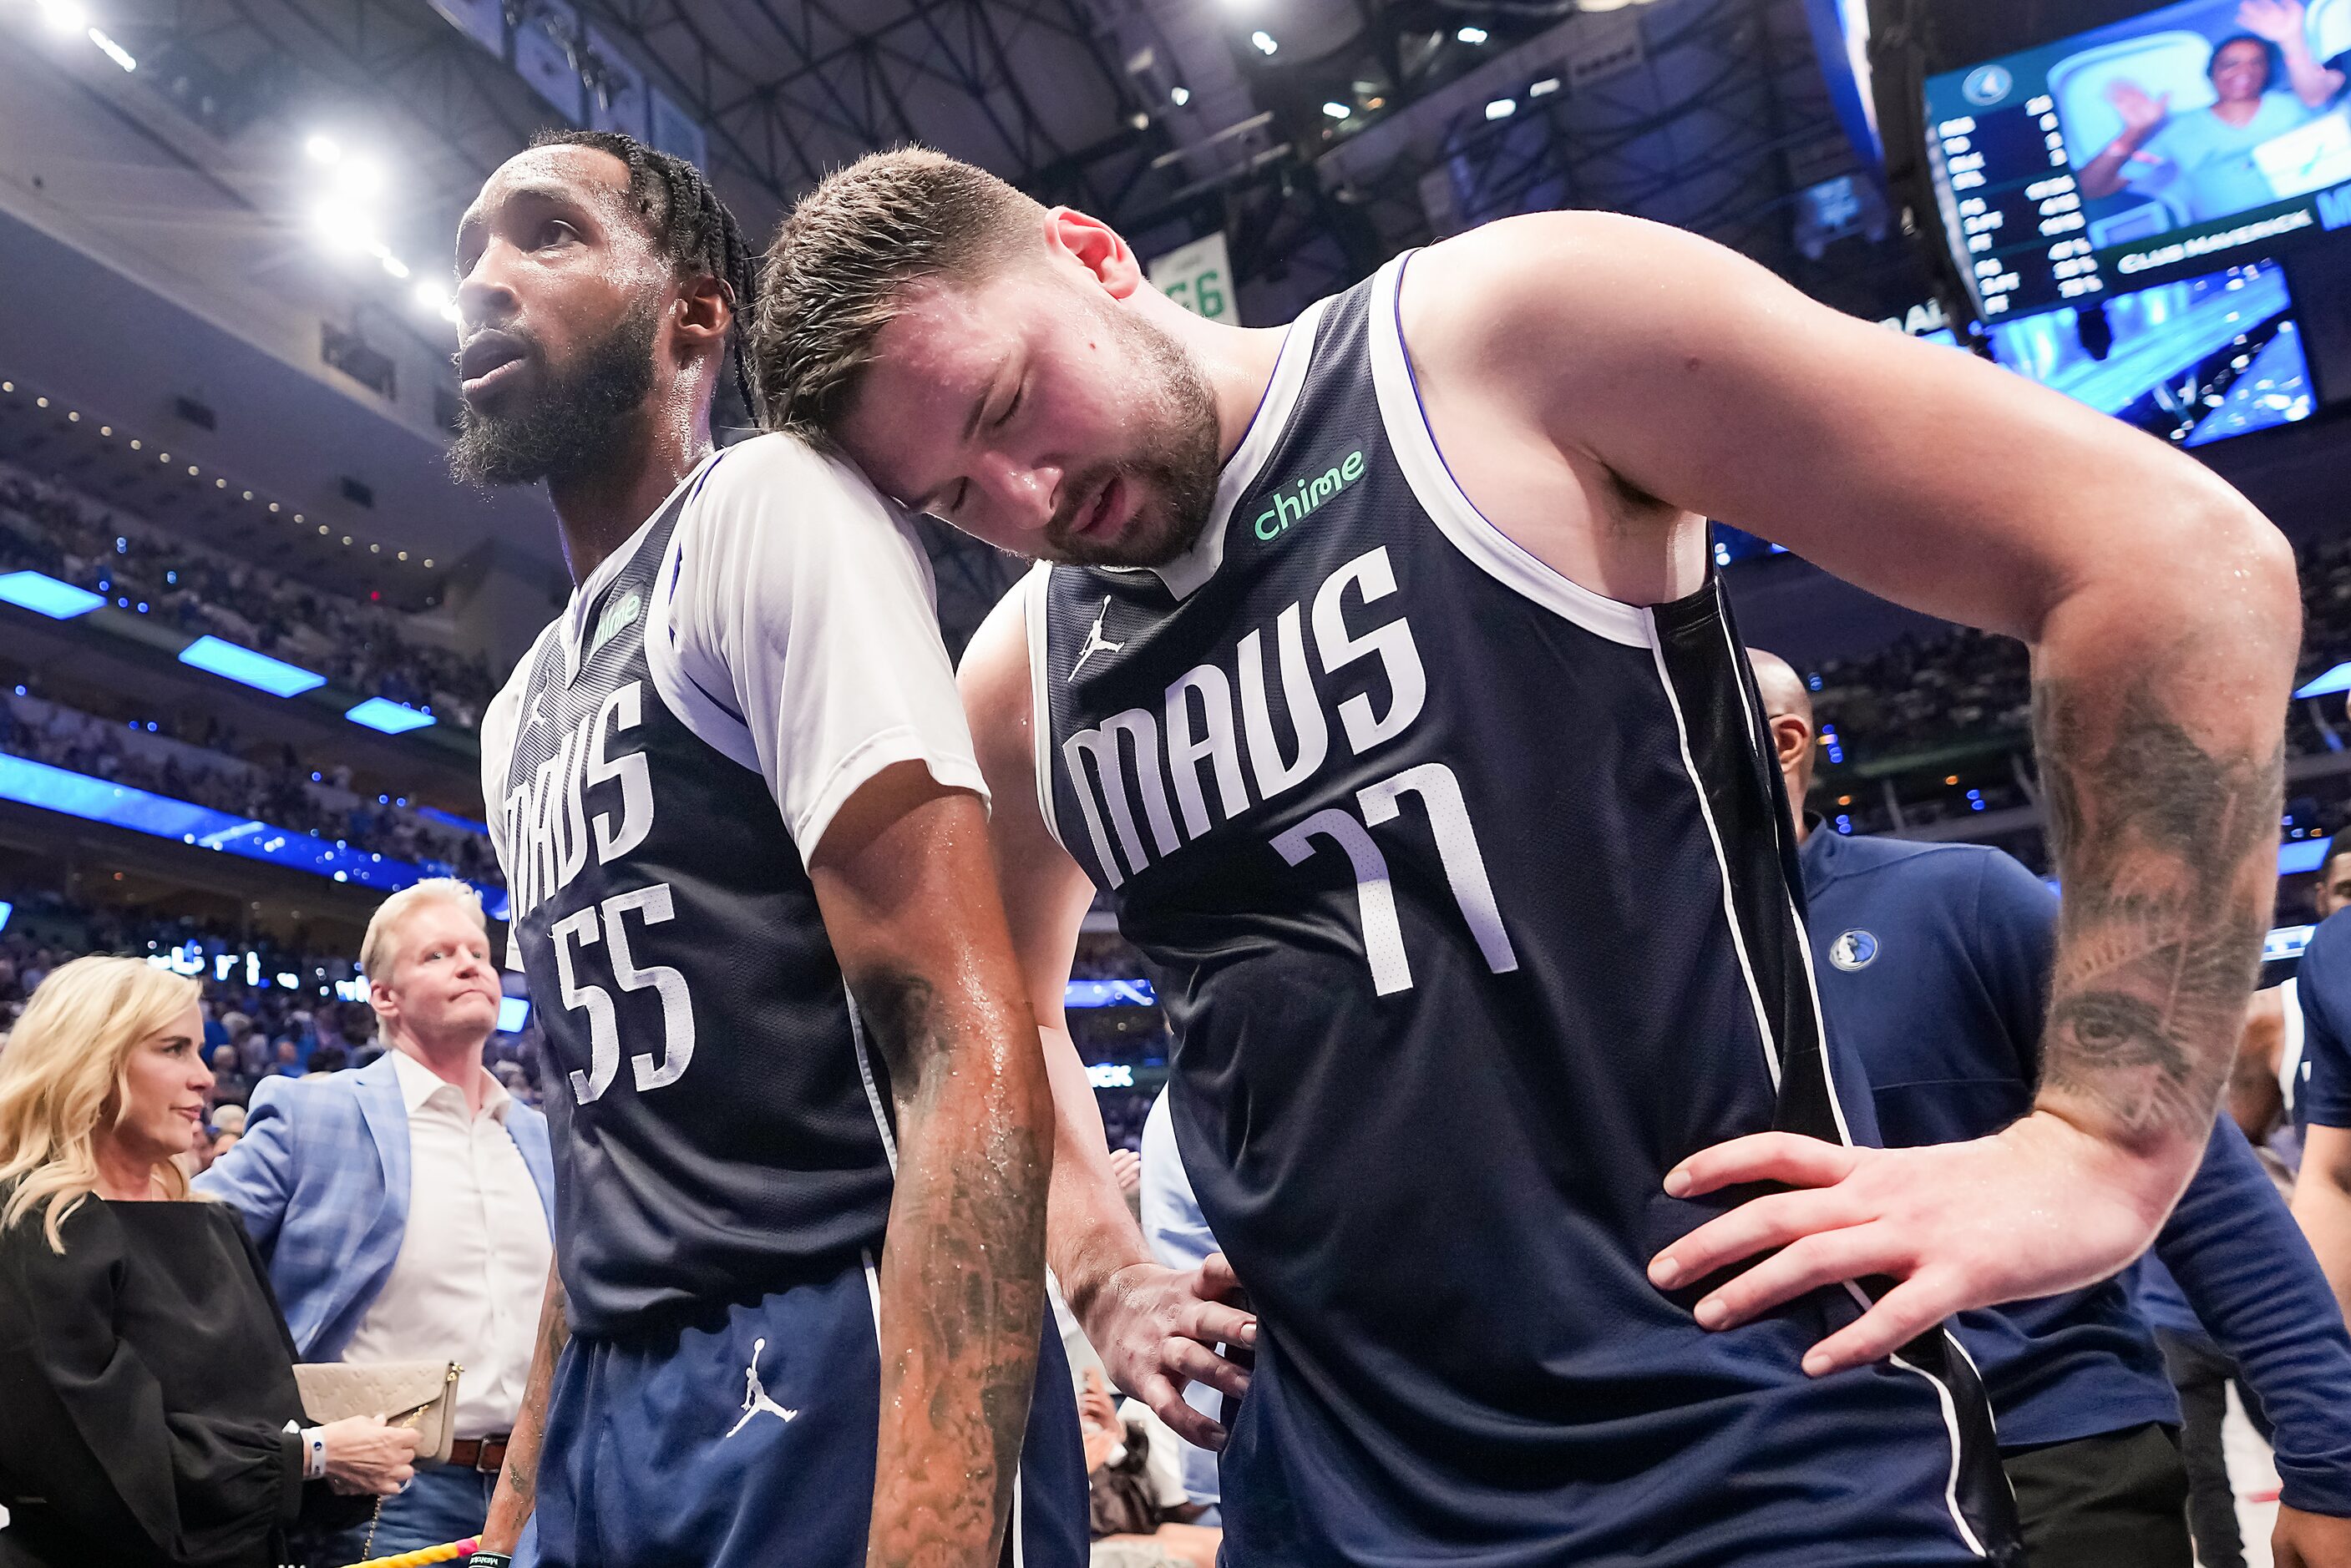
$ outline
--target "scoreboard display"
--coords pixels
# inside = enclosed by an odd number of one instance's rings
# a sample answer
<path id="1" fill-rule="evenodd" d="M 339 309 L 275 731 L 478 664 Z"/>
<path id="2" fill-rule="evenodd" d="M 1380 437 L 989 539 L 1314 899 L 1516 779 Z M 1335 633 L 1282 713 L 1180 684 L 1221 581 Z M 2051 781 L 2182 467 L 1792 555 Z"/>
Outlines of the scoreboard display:
<path id="1" fill-rule="evenodd" d="M 2184 0 L 2118 24 L 1928 79 L 1925 85 L 1928 161 L 1955 257 L 1985 323 L 2088 302 L 2110 292 L 2197 275 L 2351 223 L 2351 0 L 2320 0 L 2305 6 L 2250 7 L 2235 0 Z"/>
<path id="2" fill-rule="evenodd" d="M 1930 127 L 1932 158 L 1945 201 L 1945 220 L 1982 320 L 2036 312 L 2103 292 L 2107 284 L 2087 231 L 2085 201 L 2067 156 L 2053 99 L 2043 93 L 2010 106 L 1938 119 Z"/>

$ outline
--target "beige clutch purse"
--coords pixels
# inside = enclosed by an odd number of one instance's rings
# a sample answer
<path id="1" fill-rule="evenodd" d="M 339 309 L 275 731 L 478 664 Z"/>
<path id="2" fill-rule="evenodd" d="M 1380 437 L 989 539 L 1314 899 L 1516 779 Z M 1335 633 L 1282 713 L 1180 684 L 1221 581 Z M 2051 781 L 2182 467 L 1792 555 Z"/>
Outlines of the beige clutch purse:
<path id="1" fill-rule="evenodd" d="M 455 1362 L 419 1362 L 358 1365 L 340 1363 L 297 1364 L 294 1369 L 303 1407 L 312 1423 L 323 1425 L 351 1417 L 381 1415 L 392 1424 L 414 1427 L 420 1435 L 414 1463 L 420 1468 L 447 1463 L 455 1438 L 455 1404 L 462 1368 Z"/>

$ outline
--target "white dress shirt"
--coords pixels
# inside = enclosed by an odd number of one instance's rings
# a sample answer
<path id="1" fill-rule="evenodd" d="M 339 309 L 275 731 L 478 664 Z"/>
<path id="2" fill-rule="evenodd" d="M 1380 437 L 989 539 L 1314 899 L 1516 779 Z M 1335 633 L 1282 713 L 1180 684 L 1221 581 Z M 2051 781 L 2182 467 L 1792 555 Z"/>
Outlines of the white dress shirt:
<path id="1" fill-rule="evenodd" d="M 552 1250 L 545 1213 L 528 1168 L 504 1125 L 512 1096 L 488 1075 L 482 1111 L 469 1119 L 464 1093 L 402 1052 L 392 1053 L 408 1119 L 411 1171 L 407 1221 L 394 1266 L 344 1351 L 347 1363 L 456 1360 L 462 1366 L 454 1434 L 461 1439 L 509 1432 L 520 1405 Z"/>

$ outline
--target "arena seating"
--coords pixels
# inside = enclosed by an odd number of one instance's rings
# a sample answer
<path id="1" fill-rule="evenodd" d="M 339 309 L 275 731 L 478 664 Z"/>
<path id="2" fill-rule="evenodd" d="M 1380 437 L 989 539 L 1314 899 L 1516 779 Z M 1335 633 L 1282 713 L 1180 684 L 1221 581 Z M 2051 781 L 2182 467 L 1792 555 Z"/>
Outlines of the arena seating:
<path id="1" fill-rule="evenodd" d="M 195 744 L 146 726 L 116 724 L 62 704 L 0 691 L 0 753 L 21 756 L 418 864 L 429 872 L 503 885 L 486 834 L 423 816 L 402 800 L 356 795 L 348 788 L 349 768 L 335 774 L 308 768 L 285 747 L 274 766 L 264 767 L 234 755 L 232 736 L 214 720 L 207 725 L 211 745 Z"/>
<path id="2" fill-rule="evenodd" d="M 208 633 L 318 671 L 345 687 L 413 707 L 430 707 L 436 716 L 468 731 L 475 727 L 496 685 L 484 662 L 420 640 L 395 612 L 339 597 L 199 547 L 59 484 L 0 462 L 0 570 L 33 569 L 139 607 L 192 633 Z"/>
<path id="3" fill-rule="evenodd" d="M 200 954 L 209 1045 L 216 1047 L 250 1027 L 254 1043 L 241 1052 L 247 1084 L 277 1062 L 281 1043 L 292 1043 L 297 1067 L 332 1066 L 336 1059 L 315 1056 L 321 1045 L 343 1051 L 342 1064 L 355 1064 L 372 1055 L 373 1016 L 369 1007 L 352 997 L 353 955 L 348 951 L 314 951 L 289 946 L 264 933 L 237 931 L 217 921 L 155 917 L 82 904 L 48 889 L 0 888 L 10 912 L 0 936 L 0 1033 L 11 1025 L 35 985 L 56 965 L 92 951 L 181 960 L 182 969 L 193 972 Z M 534 1037 L 528 1026 L 522 1033 L 493 1037 L 491 1061 L 521 1063 L 526 1081 L 535 1081 Z M 236 955 L 224 978 L 218 958 L 224 954 Z"/>

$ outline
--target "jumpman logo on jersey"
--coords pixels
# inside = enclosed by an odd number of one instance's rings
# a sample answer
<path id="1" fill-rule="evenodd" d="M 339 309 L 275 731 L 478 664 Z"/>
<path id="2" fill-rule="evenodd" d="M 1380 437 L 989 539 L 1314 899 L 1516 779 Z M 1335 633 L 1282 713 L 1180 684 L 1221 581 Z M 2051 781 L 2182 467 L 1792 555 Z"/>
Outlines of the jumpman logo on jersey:
<path id="1" fill-rule="evenodd" d="M 1123 642 L 1112 642 L 1103 638 L 1102 633 L 1111 598 L 1106 597 L 1067 679 L 1072 682 L 1087 659 L 1096 652 L 1117 652 L 1123 649 Z"/>
<path id="2" fill-rule="evenodd" d="M 791 1421 L 799 1413 L 796 1410 L 784 1408 L 773 1401 L 764 1389 L 758 1369 L 758 1362 L 767 1341 L 762 1337 L 756 1340 L 753 1355 L 746 1373 L 746 1391 L 742 1404 L 743 1414 L 725 1437 L 730 1438 L 750 1423 L 757 1415 L 763 1413 L 772 1414 L 785 1423 Z"/>
<path id="3" fill-rule="evenodd" d="M 546 721 L 542 707 L 543 694 L 538 692 L 533 692 L 528 711 L 529 715 L 524 732 Z"/>

